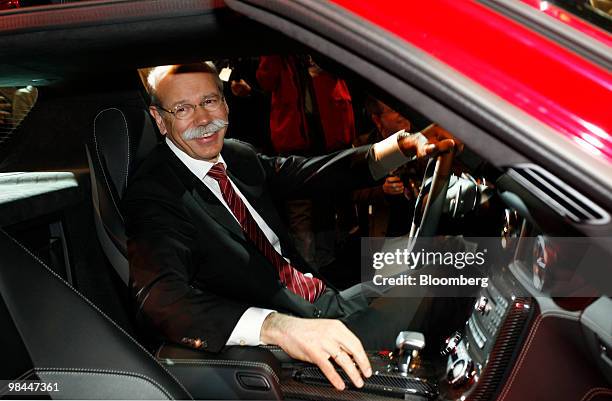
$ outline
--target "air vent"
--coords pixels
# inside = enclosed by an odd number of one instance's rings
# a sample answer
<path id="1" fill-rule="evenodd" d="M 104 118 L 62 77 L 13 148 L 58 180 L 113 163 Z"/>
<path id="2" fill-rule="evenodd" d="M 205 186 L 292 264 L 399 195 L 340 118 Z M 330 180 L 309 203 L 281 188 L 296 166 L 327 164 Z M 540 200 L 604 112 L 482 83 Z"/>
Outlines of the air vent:
<path id="1" fill-rule="evenodd" d="M 607 224 L 610 220 L 609 214 L 577 191 L 547 171 L 540 167 L 532 164 L 524 164 L 513 167 L 507 171 L 508 175 L 545 202 L 559 214 L 577 223 L 594 224 Z"/>

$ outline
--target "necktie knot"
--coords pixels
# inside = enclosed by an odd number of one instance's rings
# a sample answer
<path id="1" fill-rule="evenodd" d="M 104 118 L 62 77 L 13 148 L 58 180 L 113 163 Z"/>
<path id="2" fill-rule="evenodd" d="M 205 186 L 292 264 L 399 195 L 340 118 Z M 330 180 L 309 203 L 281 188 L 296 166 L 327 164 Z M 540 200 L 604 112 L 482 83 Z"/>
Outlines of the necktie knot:
<path id="1" fill-rule="evenodd" d="M 225 180 L 227 179 L 227 175 L 226 173 L 225 166 L 221 163 L 215 163 L 211 168 L 208 173 L 209 176 L 218 181 Z"/>

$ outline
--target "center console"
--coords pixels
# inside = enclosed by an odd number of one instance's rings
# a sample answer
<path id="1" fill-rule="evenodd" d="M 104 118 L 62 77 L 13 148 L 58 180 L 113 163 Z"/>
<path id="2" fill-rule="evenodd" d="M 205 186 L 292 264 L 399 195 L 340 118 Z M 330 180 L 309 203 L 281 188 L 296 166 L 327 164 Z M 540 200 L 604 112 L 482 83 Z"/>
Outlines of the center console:
<path id="1" fill-rule="evenodd" d="M 532 298 L 515 296 L 517 284 L 511 274 L 491 277 L 490 286 L 480 289 L 471 313 L 462 329 L 450 334 L 442 344 L 425 344 L 425 337 L 419 332 L 402 332 L 397 336 L 395 349 L 391 351 L 373 351 L 368 353 L 374 374 L 365 380 L 362 388 L 354 387 L 345 373 L 337 369 L 346 385 L 346 391 L 336 391 L 316 366 L 291 359 L 280 348 L 273 346 L 247 347 L 229 347 L 221 354 L 211 354 L 174 345 L 166 345 L 159 349 L 156 356 L 189 390 L 195 398 L 216 399 L 351 400 L 407 400 L 418 401 L 441 400 L 467 400 L 482 401 L 495 399 L 500 393 L 514 363 L 513 359 L 529 328 L 538 307 Z M 427 354 L 421 352 L 427 347 Z"/>
<path id="2" fill-rule="evenodd" d="M 456 399 L 485 400 L 490 399 L 501 390 L 503 379 L 512 365 L 512 358 L 519 342 L 524 335 L 536 307 L 530 298 L 516 297 L 501 283 L 482 289 L 474 305 L 474 309 L 462 332 L 458 332 L 450 336 L 443 351 L 447 356 L 446 376 L 441 382 L 441 390 L 445 395 L 444 399 Z"/>
<path id="3" fill-rule="evenodd" d="M 414 337 L 403 338 L 408 342 L 401 343 L 399 335 L 396 351 L 369 352 L 374 375 L 365 380 L 364 388 L 356 389 L 345 374 L 339 371 L 347 386 L 347 390 L 340 392 L 333 389 L 318 368 L 299 364 L 283 364 L 284 378 L 281 382 L 282 391 L 286 399 L 327 400 L 389 400 L 397 399 L 410 400 L 492 400 L 501 390 L 515 351 L 526 331 L 537 306 L 530 298 L 516 297 L 512 289 L 517 283 L 503 281 L 512 279 L 499 277 L 486 288 L 482 288 L 475 301 L 473 309 L 462 330 L 450 334 L 440 348 L 440 359 L 422 358 L 418 352 L 423 348 Z M 427 347 L 439 347 L 439 344 L 426 344 Z M 402 332 L 411 335 L 419 333 Z"/>

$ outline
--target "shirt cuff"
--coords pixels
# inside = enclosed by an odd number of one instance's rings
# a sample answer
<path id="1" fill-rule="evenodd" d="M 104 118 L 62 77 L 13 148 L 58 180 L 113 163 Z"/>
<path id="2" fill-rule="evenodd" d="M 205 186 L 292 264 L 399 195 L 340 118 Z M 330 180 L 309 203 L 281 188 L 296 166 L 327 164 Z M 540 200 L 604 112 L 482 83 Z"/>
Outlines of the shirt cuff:
<path id="1" fill-rule="evenodd" d="M 267 316 L 276 311 L 272 310 L 254 307 L 249 307 L 243 314 L 234 328 L 226 344 L 227 345 L 257 346 L 263 344 L 260 340 L 260 334 L 263 323 Z"/>
<path id="2" fill-rule="evenodd" d="M 397 136 L 403 130 L 391 135 L 385 139 L 376 143 L 372 146 L 371 153 L 369 160 L 369 165 L 372 176 L 376 180 L 383 178 L 391 171 L 410 161 L 414 160 L 414 157 L 407 157 L 400 149 Z"/>

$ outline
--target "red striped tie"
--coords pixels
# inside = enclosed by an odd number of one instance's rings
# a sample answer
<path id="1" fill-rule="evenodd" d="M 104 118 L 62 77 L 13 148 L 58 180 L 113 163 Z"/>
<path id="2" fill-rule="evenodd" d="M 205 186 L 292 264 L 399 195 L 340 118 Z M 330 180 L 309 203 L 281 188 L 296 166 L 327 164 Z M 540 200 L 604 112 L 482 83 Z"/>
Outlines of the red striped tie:
<path id="1" fill-rule="evenodd" d="M 223 163 L 216 163 L 207 174 L 218 182 L 223 196 L 242 228 L 249 238 L 274 266 L 277 270 L 281 281 L 286 285 L 289 290 L 307 300 L 311 303 L 315 301 L 325 288 L 324 282 L 317 278 L 306 276 L 288 263 L 274 248 L 259 227 L 241 199 L 234 190 L 227 176 Z"/>

